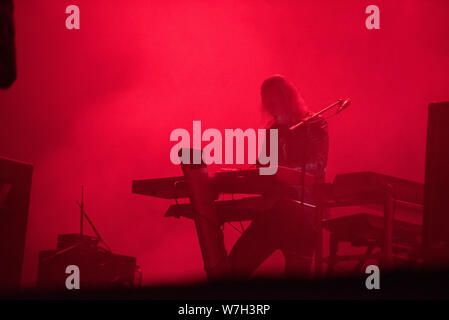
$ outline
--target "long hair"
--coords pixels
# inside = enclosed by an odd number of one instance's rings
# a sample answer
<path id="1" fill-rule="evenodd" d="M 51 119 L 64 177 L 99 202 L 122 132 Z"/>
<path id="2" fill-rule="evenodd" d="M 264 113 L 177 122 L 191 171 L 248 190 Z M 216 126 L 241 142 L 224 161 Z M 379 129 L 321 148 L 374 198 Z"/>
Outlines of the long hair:
<path id="1" fill-rule="evenodd" d="M 275 91 L 280 100 L 282 99 L 281 107 L 283 113 L 292 119 L 299 118 L 303 117 L 307 112 L 307 107 L 304 101 L 293 84 L 281 75 L 276 74 L 266 79 L 262 84 L 261 89 L 261 95 L 268 91 Z M 263 110 L 269 113 L 270 112 L 264 104 L 262 103 Z"/>

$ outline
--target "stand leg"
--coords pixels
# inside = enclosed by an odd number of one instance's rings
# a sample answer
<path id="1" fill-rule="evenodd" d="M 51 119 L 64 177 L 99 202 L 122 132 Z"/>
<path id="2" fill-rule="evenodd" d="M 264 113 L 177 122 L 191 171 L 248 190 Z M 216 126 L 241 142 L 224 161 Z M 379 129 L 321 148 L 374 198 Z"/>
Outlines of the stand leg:
<path id="1" fill-rule="evenodd" d="M 194 220 L 204 263 L 206 273 L 209 280 L 217 280 L 230 276 L 230 270 L 223 238 L 223 233 L 221 229 L 221 224 L 218 217 L 214 201 L 214 193 L 210 184 L 206 165 L 198 165 L 182 165 L 183 172 L 190 191 L 190 200 L 195 212 Z"/>
<path id="2" fill-rule="evenodd" d="M 389 268 L 392 266 L 393 261 L 392 246 L 392 242 L 393 222 L 394 200 L 392 195 L 391 186 L 388 185 L 386 189 L 384 204 L 384 232 L 383 263 L 384 267 Z"/>
<path id="3" fill-rule="evenodd" d="M 322 276 L 323 270 L 322 266 L 323 262 L 322 244 L 323 240 L 323 231 L 321 223 L 322 223 L 323 215 L 323 210 L 324 210 L 322 206 L 318 206 L 316 212 L 316 219 L 315 224 L 316 228 L 315 251 L 315 277 L 319 278 L 320 277 Z"/>
<path id="4" fill-rule="evenodd" d="M 334 270 L 334 268 L 337 262 L 338 257 L 337 256 L 339 243 L 336 236 L 335 236 L 332 232 L 330 236 L 329 253 L 329 258 L 327 272 L 327 276 L 331 276 Z"/>

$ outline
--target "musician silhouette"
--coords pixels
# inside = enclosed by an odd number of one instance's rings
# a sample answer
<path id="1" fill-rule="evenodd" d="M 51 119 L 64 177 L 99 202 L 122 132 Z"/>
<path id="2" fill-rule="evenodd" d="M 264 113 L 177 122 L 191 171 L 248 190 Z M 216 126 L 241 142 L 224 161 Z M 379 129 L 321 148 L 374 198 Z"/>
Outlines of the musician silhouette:
<path id="1" fill-rule="evenodd" d="M 314 251 L 315 233 L 314 208 L 309 206 L 302 206 L 298 198 L 309 204 L 315 204 L 317 200 L 316 188 L 312 187 L 302 188 L 299 184 L 297 188 L 298 194 L 296 200 L 276 192 L 265 197 L 270 209 L 265 210 L 263 214 L 257 215 L 235 244 L 228 256 L 226 263 L 231 272 L 233 277 L 240 279 L 249 278 L 253 271 L 276 250 L 281 250 L 285 259 L 285 272 L 287 277 L 302 277 L 310 275 L 312 259 Z M 305 168 L 305 172 L 314 176 L 315 185 L 324 182 L 328 152 L 328 130 L 327 123 L 323 118 L 318 117 L 309 123 L 292 131 L 288 128 L 313 114 L 309 110 L 293 84 L 280 75 L 274 75 L 265 80 L 261 87 L 261 98 L 263 111 L 268 113 L 272 120 L 268 128 L 277 128 L 279 135 L 279 165 L 301 170 Z"/>

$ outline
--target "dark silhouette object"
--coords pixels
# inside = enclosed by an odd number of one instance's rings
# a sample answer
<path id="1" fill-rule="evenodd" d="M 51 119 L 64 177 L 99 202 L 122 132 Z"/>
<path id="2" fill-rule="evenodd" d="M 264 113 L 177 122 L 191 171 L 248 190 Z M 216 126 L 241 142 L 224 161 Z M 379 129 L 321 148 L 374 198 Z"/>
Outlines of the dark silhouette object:
<path id="1" fill-rule="evenodd" d="M 0 291 L 5 290 L 17 290 L 20 286 L 21 272 L 25 245 L 26 231 L 32 176 L 33 166 L 31 165 L 7 159 L 0 157 Z"/>
<path id="2" fill-rule="evenodd" d="M 0 88 L 5 89 L 9 88 L 13 84 L 16 79 L 16 54 L 14 36 L 15 32 L 14 29 L 13 6 L 12 0 L 0 0 Z"/>
<path id="3" fill-rule="evenodd" d="M 447 266 L 449 258 L 449 220 L 447 202 L 447 190 L 449 182 L 449 153 L 448 149 L 449 133 L 449 128 L 447 124 L 449 117 L 449 102 L 429 103 L 428 116 L 426 162 L 425 180 L 423 233 L 424 245 L 429 252 L 430 256 L 428 258 L 431 262 L 440 263 L 442 259 Z"/>

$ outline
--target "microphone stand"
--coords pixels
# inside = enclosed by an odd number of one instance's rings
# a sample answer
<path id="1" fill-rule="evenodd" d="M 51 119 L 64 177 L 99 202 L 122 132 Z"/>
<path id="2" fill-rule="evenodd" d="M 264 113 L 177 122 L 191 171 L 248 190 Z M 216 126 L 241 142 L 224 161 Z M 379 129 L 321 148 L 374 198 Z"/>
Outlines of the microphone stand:
<path id="1" fill-rule="evenodd" d="M 87 221 L 90 225 L 92 229 L 95 233 L 99 241 L 103 243 L 107 248 L 110 252 L 111 251 L 110 247 L 108 245 L 103 239 L 91 220 L 84 209 L 84 185 L 81 185 L 81 202 L 76 201 L 76 202 L 80 209 L 80 236 L 81 240 L 83 236 L 83 222 L 85 217 Z"/>
<path id="2" fill-rule="evenodd" d="M 291 132 L 303 126 L 305 127 L 305 136 L 308 137 L 308 123 L 312 121 L 322 114 L 335 107 L 339 106 L 340 110 L 337 113 L 342 110 L 345 102 L 350 100 L 343 101 L 345 100 L 340 99 L 332 104 L 324 108 L 318 112 L 306 118 L 294 125 L 288 128 Z M 304 147 L 302 167 L 301 178 L 301 200 L 300 198 L 303 214 L 305 213 L 305 202 L 304 204 L 305 196 L 305 188 L 306 166 L 307 162 L 306 157 L 308 150 L 308 142 L 306 138 L 306 144 Z"/>
<path id="3" fill-rule="evenodd" d="M 80 209 L 80 235 L 82 238 L 83 234 L 83 229 L 84 211 L 84 187 L 85 186 L 81 185 L 81 204 L 79 205 Z"/>
<path id="4" fill-rule="evenodd" d="M 294 125 L 289 128 L 289 130 L 293 131 L 295 129 L 304 125 L 308 122 L 311 121 L 319 116 L 324 113 L 333 108 L 337 106 L 340 106 L 340 109 L 344 102 L 344 100 L 343 99 L 339 99 L 334 103 L 326 107 L 313 115 L 306 118 Z"/>

